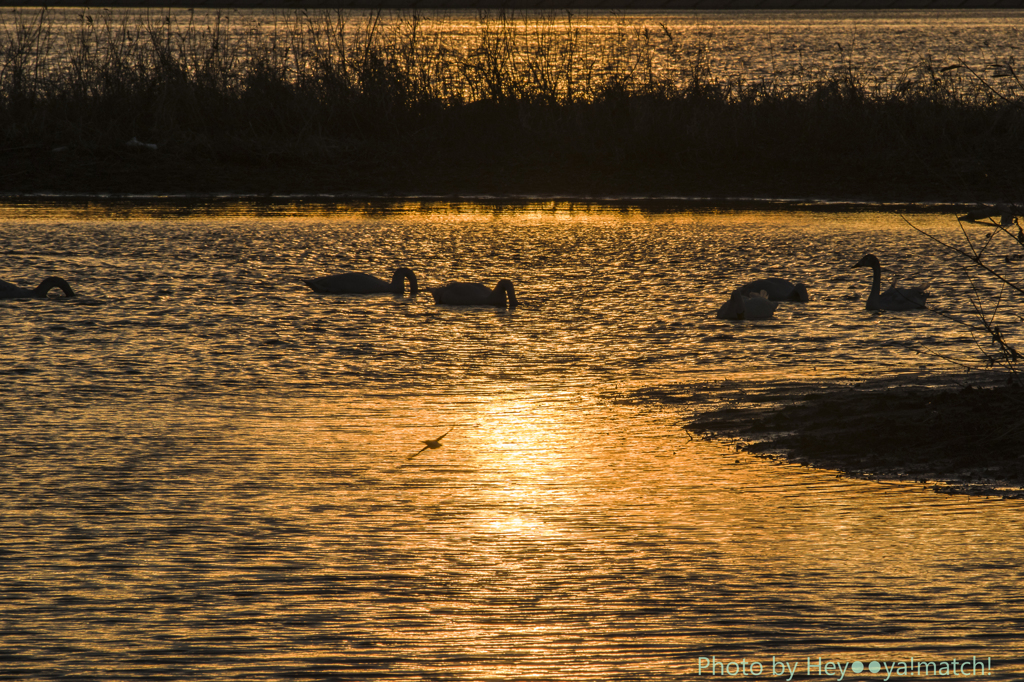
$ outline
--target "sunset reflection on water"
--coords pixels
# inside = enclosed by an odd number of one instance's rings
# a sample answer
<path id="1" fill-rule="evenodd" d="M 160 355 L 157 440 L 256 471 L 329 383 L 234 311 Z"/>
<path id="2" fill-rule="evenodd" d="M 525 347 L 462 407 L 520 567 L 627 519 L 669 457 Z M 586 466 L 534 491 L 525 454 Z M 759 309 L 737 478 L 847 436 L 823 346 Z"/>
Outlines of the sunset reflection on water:
<path id="1" fill-rule="evenodd" d="M 731 444 L 696 439 L 684 429 L 692 413 L 785 381 L 807 388 L 827 379 L 855 380 L 949 371 L 945 360 L 913 350 L 976 353 L 961 328 L 932 313 L 878 314 L 863 309 L 868 279 L 851 265 L 870 250 L 890 272 L 932 282 L 936 302 L 956 312 L 969 309 L 957 266 L 892 212 L 544 202 L 496 206 L 469 203 L 257 204 L 69 206 L 42 202 L 0 209 L 6 279 L 27 280 L 58 273 L 72 281 L 82 300 L 0 301 L 0 326 L 7 341 L 0 402 L 12 419 L 0 425 L 4 466 L 0 589 L 6 672 L 131 679 L 172 678 L 185 668 L 204 680 L 312 675 L 384 679 L 695 679 L 699 656 L 727 659 L 993 656 L 993 680 L 1017 680 L 1024 669 L 1012 626 L 1021 616 L 1019 503 L 938 496 L 916 483 L 880 484 L 737 453 Z M 301 279 L 350 269 L 384 275 L 400 264 L 414 269 L 425 287 L 452 279 L 515 280 L 523 305 L 513 311 L 439 306 L 429 297 L 314 295 Z M 809 284 L 811 303 L 782 305 L 773 321 L 750 323 L 716 320 L 713 312 L 733 287 L 754 274 L 781 272 Z M 946 213 L 918 212 L 908 217 L 922 228 L 955 237 L 958 224 Z M 654 400 L 661 388 L 693 398 L 678 404 Z M 406 458 L 451 428 L 441 447 Z"/>

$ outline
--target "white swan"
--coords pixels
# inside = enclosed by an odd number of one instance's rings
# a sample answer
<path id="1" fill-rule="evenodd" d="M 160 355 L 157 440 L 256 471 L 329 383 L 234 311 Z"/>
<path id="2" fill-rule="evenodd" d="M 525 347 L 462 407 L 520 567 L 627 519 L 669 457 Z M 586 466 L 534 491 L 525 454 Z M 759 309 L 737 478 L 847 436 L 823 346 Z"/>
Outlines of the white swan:
<path id="1" fill-rule="evenodd" d="M 901 311 L 924 308 L 926 299 L 929 295 L 926 291 L 927 287 L 897 288 L 895 279 L 886 292 L 881 292 L 881 267 L 878 258 L 872 254 L 868 254 L 852 267 L 871 267 L 873 271 L 873 278 L 871 290 L 866 305 L 867 310 L 878 310 Z"/>
<path id="2" fill-rule="evenodd" d="M 408 278 L 410 295 L 414 295 L 419 291 L 416 277 L 411 269 L 403 267 L 395 270 L 394 274 L 390 282 L 368 274 L 351 272 L 305 280 L 305 284 L 318 293 L 339 294 L 370 294 L 381 293 L 404 294 L 404 280 Z"/>
<path id="3" fill-rule="evenodd" d="M 512 281 L 507 279 L 501 279 L 493 290 L 480 283 L 451 282 L 442 287 L 437 287 L 428 289 L 433 296 L 436 303 L 454 305 L 485 305 L 501 307 L 516 307 L 518 303 Z"/>
<path id="4" fill-rule="evenodd" d="M 794 283 L 782 278 L 770 277 L 757 280 L 743 285 L 739 290 L 741 294 L 748 296 L 752 293 L 765 291 L 770 301 L 789 301 L 808 302 L 809 298 L 806 286 L 801 283 Z"/>
<path id="5" fill-rule="evenodd" d="M 24 288 L 4 281 L 0 281 L 0 299 L 29 298 L 46 298 L 49 290 L 56 287 L 61 289 L 66 297 L 74 297 L 76 295 L 66 280 L 60 277 L 53 276 L 45 278 L 35 289 Z"/>
<path id="6" fill-rule="evenodd" d="M 769 299 L 766 291 L 753 292 L 750 296 L 744 296 L 738 288 L 732 294 L 729 300 L 717 312 L 717 319 L 744 320 L 755 320 L 772 318 L 779 304 Z"/>

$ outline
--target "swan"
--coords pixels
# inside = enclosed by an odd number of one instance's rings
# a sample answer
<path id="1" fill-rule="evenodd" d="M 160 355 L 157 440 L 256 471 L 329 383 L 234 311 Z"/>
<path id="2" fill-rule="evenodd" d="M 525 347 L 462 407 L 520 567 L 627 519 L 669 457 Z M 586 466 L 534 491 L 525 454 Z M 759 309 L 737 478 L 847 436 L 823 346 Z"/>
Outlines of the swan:
<path id="1" fill-rule="evenodd" d="M 410 295 L 416 295 L 419 289 L 416 276 L 411 269 L 402 267 L 396 269 L 390 283 L 372 275 L 354 272 L 350 272 L 305 280 L 305 284 L 318 293 L 337 294 L 372 294 L 381 293 L 404 294 L 404 280 L 408 278 Z"/>
<path id="2" fill-rule="evenodd" d="M 46 298 L 50 289 L 57 287 L 61 289 L 66 297 L 75 297 L 76 295 L 67 281 L 60 277 L 54 276 L 46 277 L 35 289 L 24 288 L 4 281 L 0 281 L 0 299 L 29 298 Z"/>
<path id="3" fill-rule="evenodd" d="M 881 292 L 881 267 L 878 258 L 872 254 L 868 254 L 852 267 L 871 267 L 873 271 L 873 278 L 871 290 L 866 305 L 867 310 L 878 310 L 901 311 L 924 308 L 926 299 L 929 295 L 926 291 L 927 287 L 897 288 L 895 279 L 886 292 Z"/>
<path id="4" fill-rule="evenodd" d="M 801 283 L 794 283 L 782 278 L 770 277 L 751 282 L 744 285 L 739 289 L 740 293 L 748 296 L 752 293 L 765 291 L 770 301 L 789 301 L 808 302 L 809 298 L 806 286 Z"/>
<path id="5" fill-rule="evenodd" d="M 750 296 L 744 296 L 738 288 L 732 294 L 730 298 L 718 311 L 717 319 L 748 320 L 771 319 L 780 303 L 769 300 L 767 291 L 752 292 Z"/>
<path id="6" fill-rule="evenodd" d="M 451 282 L 442 287 L 428 289 L 433 296 L 436 303 L 454 305 L 487 305 L 501 307 L 506 307 L 506 294 L 508 307 L 514 307 L 518 305 L 512 281 L 507 279 L 501 279 L 492 291 L 480 283 Z"/>

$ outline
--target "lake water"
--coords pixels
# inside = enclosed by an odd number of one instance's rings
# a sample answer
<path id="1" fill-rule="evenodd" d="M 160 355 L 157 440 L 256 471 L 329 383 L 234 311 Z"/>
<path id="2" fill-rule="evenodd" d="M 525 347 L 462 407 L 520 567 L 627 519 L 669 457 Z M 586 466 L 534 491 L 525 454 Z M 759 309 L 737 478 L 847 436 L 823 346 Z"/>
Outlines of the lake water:
<path id="1" fill-rule="evenodd" d="M 1 278 L 33 286 L 47 274 L 63 275 L 80 295 L 74 299 L 0 301 L 0 411 L 0 675 L 6 679 L 118 679 L 602 680 L 787 679 L 781 665 L 797 666 L 793 679 L 886 680 L 953 676 L 1008 680 L 1024 678 L 1021 502 L 937 495 L 918 484 L 879 484 L 737 454 L 730 444 L 692 439 L 684 429 L 691 408 L 648 400 L 659 388 L 705 393 L 708 407 L 781 382 L 908 378 L 952 371 L 938 353 L 968 359 L 979 355 L 965 328 L 933 312 L 877 313 L 863 309 L 871 274 L 850 266 L 869 251 L 905 283 L 930 282 L 935 307 L 960 315 L 971 305 L 959 263 L 892 211 L 619 202 L 339 202 L 283 200 L 16 201 L 0 205 Z M 437 306 L 429 295 L 326 296 L 310 292 L 301 279 L 353 269 L 387 277 L 396 266 L 412 267 L 424 287 L 453 279 L 514 280 L 521 305 L 515 310 Z M 714 313 L 735 285 L 765 273 L 806 282 L 812 302 L 782 305 L 773 321 L 728 323 Z M 962 238 L 950 213 L 910 211 L 905 219 L 944 240 Z M 449 428 L 441 448 L 406 458 Z"/>
<path id="2" fill-rule="evenodd" d="M 965 67 L 954 72 L 973 82 L 969 69 L 1008 96 L 1020 95 L 1015 66 L 1024 60 L 1024 13 L 1017 9 L 955 10 L 874 10 L 580 11 L 576 12 L 443 10 L 395 11 L 344 10 L 334 11 L 176 9 L 142 10 L 59 8 L 47 10 L 42 39 L 28 41 L 33 59 L 37 51 L 46 55 L 45 68 L 77 69 L 59 60 L 63 41 L 78 42 L 81 28 L 101 53 L 109 39 L 114 48 L 113 63 L 137 49 L 132 40 L 146 44 L 156 35 L 166 37 L 161 48 L 185 55 L 180 61 L 190 69 L 198 55 L 237 55 L 225 61 L 225 68 L 236 68 L 252 44 L 280 48 L 283 68 L 294 71 L 298 62 L 309 60 L 310 32 L 326 30 L 328 17 L 336 50 L 344 45 L 352 62 L 358 62 L 368 34 L 400 60 L 422 61 L 445 78 L 460 78 L 450 61 L 482 64 L 470 56 L 481 50 L 505 59 L 542 55 L 539 65 L 544 77 L 560 79 L 572 74 L 578 89 L 606 79 L 605 68 L 613 68 L 619 79 L 630 79 L 650 63 L 653 73 L 689 81 L 698 55 L 712 77 L 754 83 L 764 80 L 782 85 L 816 83 L 850 75 L 867 86 L 885 92 L 898 91 L 902 84 L 934 78 L 946 67 Z M 0 8 L 0 26 L 10 37 L 19 23 L 31 28 L 24 34 L 35 36 L 39 10 Z M 221 38 L 216 49 L 202 50 L 215 26 Z M 507 53 L 499 46 L 504 40 L 516 46 Z"/>

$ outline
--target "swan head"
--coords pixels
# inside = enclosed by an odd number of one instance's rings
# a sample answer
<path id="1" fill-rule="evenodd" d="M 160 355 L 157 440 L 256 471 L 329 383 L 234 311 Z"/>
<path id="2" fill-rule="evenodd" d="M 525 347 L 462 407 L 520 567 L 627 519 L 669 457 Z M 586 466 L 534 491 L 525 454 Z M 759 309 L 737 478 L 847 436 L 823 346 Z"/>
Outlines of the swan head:
<path id="1" fill-rule="evenodd" d="M 75 297 L 76 295 L 66 280 L 60 277 L 55 276 L 51 276 L 44 279 L 34 291 L 34 295 L 41 297 L 46 297 L 49 291 L 53 288 L 60 288 L 66 297 Z"/>
<path id="2" fill-rule="evenodd" d="M 809 295 L 806 287 L 802 282 L 794 285 L 793 291 L 790 297 L 792 300 L 805 303 L 809 301 Z"/>
<path id="3" fill-rule="evenodd" d="M 872 254 L 867 254 L 852 267 L 870 267 L 874 269 L 880 270 L 880 262 L 878 258 Z"/>

